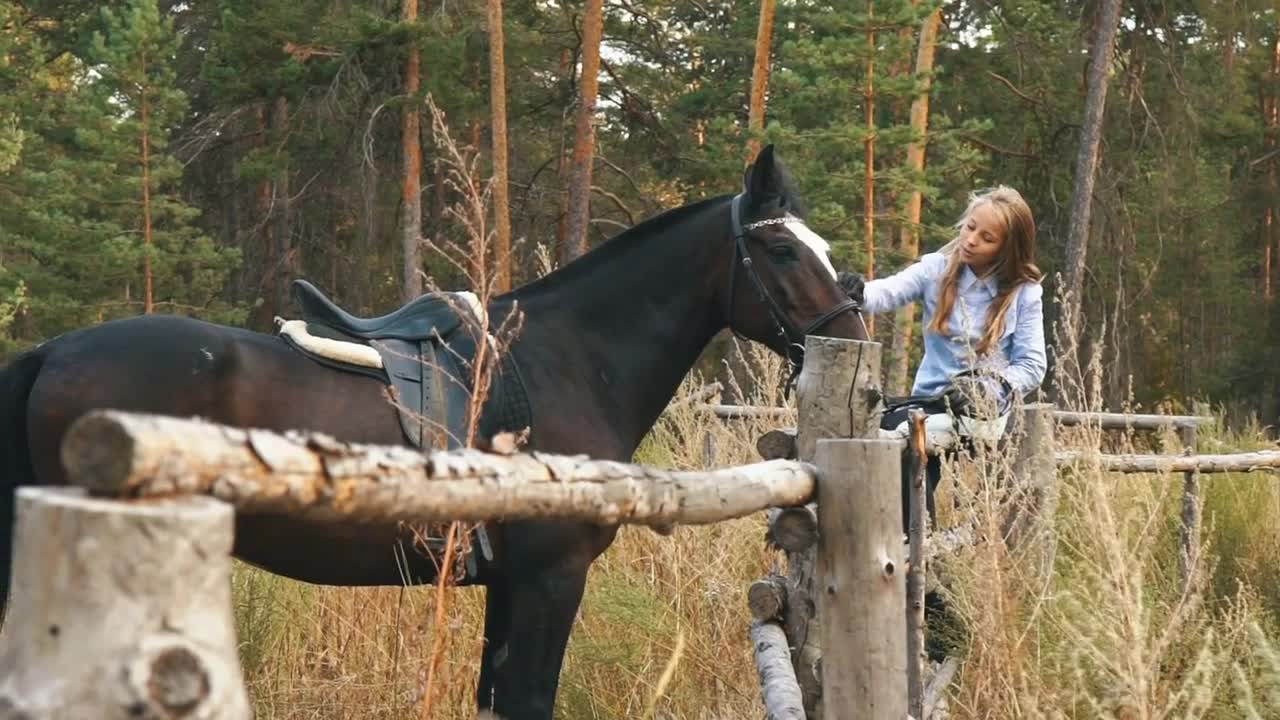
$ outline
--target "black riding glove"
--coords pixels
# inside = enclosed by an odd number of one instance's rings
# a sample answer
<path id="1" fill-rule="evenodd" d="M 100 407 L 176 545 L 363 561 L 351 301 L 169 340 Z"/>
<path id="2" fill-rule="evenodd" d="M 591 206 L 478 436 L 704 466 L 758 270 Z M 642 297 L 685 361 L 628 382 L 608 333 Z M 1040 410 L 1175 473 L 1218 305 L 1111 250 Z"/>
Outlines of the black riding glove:
<path id="1" fill-rule="evenodd" d="M 846 271 L 840 271 L 837 275 L 837 284 L 842 288 L 849 298 L 857 302 L 859 306 L 864 305 L 864 290 L 865 282 L 862 276 L 852 272 Z"/>
<path id="2" fill-rule="evenodd" d="M 944 392 L 943 399 L 948 412 L 955 416 L 971 416 L 973 407 L 971 395 L 968 389 L 953 385 Z"/>
<path id="3" fill-rule="evenodd" d="M 948 404 L 951 413 L 958 416 L 965 415 L 972 417 L 1003 414 L 1007 410 L 1011 397 L 1011 388 L 997 377 L 989 376 L 964 376 L 954 378 L 952 386 L 945 391 L 944 399 Z"/>

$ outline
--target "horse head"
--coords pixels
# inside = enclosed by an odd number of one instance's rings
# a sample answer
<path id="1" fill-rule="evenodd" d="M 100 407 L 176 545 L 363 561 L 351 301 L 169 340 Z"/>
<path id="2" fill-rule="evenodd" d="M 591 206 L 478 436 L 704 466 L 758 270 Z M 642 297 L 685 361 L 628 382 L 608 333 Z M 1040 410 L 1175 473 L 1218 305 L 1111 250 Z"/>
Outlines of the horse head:
<path id="1" fill-rule="evenodd" d="M 734 197 L 730 210 L 734 245 L 725 298 L 727 323 L 735 333 L 764 344 L 790 360 L 797 371 L 803 362 L 804 338 L 808 334 L 867 341 L 868 337 L 858 304 L 837 281 L 837 274 L 831 262 L 828 242 L 805 224 L 803 204 L 771 145 L 765 147 L 745 173 L 743 191 Z"/>

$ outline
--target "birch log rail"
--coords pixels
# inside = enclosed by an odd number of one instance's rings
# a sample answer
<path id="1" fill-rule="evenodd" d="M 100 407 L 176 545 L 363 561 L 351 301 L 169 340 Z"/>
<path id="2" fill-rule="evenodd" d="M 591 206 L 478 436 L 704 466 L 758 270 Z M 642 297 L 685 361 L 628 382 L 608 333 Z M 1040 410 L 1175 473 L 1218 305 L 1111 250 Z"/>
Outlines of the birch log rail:
<path id="1" fill-rule="evenodd" d="M 1152 431 L 1168 428 L 1197 427 L 1211 423 L 1214 418 L 1206 416 L 1135 414 L 1107 412 L 1084 412 L 1053 410 L 1053 420 L 1063 426 L 1093 425 L 1103 430 L 1135 430 Z M 715 404 L 700 404 L 699 409 L 723 419 L 766 418 L 793 419 L 797 410 L 787 407 L 755 406 Z M 783 428 L 784 432 L 794 434 L 794 428 Z"/>
<path id="2" fill-rule="evenodd" d="M 1206 416 L 1143 414 L 1104 412 L 1081 412 L 1061 410 L 1053 410 L 1053 418 L 1058 424 L 1066 426 L 1095 425 L 1104 430 L 1124 430 L 1128 429 L 1152 431 L 1172 427 L 1196 427 L 1211 423 L 1214 418 Z"/>
<path id="3" fill-rule="evenodd" d="M 1234 472 L 1250 472 L 1280 468 L 1280 451 L 1260 451 L 1229 454 L 1177 455 L 1145 454 L 1103 454 L 1075 451 L 1060 451 L 1054 454 L 1057 466 L 1088 465 L 1096 462 L 1099 469 L 1107 472 L 1160 474 L 1178 472 L 1196 472 L 1204 474 Z"/>
<path id="4" fill-rule="evenodd" d="M 98 494 L 137 497 L 186 493 L 209 494 L 231 504 L 241 513 L 288 513 L 327 522 L 387 523 L 402 520 L 503 520 L 538 517 L 570 518 L 594 522 L 663 525 L 671 523 L 706 524 L 744 516 L 768 507 L 802 504 L 813 496 L 815 475 L 811 466 L 792 461 L 776 461 L 703 472 L 674 472 L 584 457 L 541 454 L 500 455 L 469 449 L 424 454 L 408 448 L 340 443 L 325 435 L 235 429 L 207 422 L 106 410 L 90 413 L 73 425 L 63 445 L 63 459 L 72 483 Z"/>
<path id="5" fill-rule="evenodd" d="M 784 631 L 777 623 L 769 621 L 758 621 L 751 624 L 749 633 L 753 648 L 767 720 L 805 720 L 806 716 L 803 700 L 792 663 L 787 637 Z"/>

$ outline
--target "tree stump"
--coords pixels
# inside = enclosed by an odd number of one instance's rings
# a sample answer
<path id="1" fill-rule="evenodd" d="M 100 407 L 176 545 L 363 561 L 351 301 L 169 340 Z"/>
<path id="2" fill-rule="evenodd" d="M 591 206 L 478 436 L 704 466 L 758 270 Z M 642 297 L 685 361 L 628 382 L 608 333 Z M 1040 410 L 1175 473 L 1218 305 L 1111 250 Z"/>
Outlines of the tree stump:
<path id="1" fill-rule="evenodd" d="M 230 583 L 233 512 L 229 505 L 204 497 L 126 502 L 87 498 L 80 489 L 24 487 L 18 491 L 13 592 L 10 609 L 0 639 L 0 717 L 27 720 L 94 718 L 98 719 L 179 718 L 194 720 L 238 720 L 251 717 L 239 662 L 231 608 Z"/>

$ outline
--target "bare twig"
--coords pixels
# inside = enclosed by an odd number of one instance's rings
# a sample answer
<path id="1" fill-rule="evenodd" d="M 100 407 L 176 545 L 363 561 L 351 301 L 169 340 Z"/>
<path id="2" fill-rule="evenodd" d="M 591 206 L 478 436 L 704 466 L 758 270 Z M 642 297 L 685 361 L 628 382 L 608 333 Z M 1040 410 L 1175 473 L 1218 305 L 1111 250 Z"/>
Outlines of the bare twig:
<path id="1" fill-rule="evenodd" d="M 1008 79 L 992 71 L 988 71 L 987 74 L 1003 84 L 1013 93 L 1027 102 L 1037 106 L 1044 104 L 1041 101 L 1028 95 L 1023 91 L 1018 88 Z"/>

